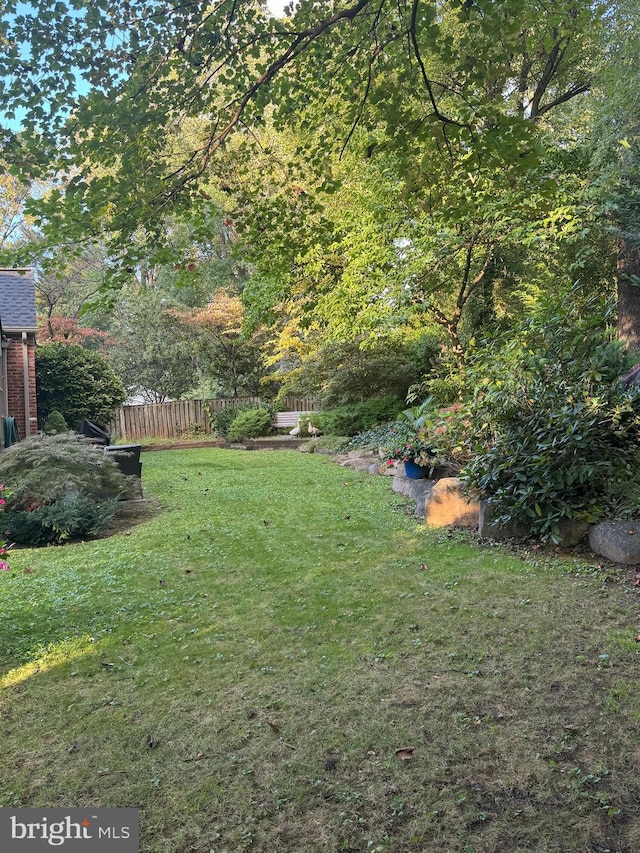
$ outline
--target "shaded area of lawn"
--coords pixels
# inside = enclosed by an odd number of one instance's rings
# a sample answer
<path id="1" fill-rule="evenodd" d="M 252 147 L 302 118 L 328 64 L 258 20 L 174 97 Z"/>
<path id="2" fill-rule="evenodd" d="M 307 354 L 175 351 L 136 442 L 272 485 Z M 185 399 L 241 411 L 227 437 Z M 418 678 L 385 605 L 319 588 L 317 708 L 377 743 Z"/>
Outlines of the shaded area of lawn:
<path id="1" fill-rule="evenodd" d="M 203 449 L 144 456 L 145 484 L 165 507 L 161 515 L 123 535 L 91 543 L 14 554 L 12 575 L 0 577 L 0 805 L 139 806 L 144 853 L 368 851 L 564 851 L 637 851 L 640 847 L 638 761 L 639 708 L 638 599 L 624 571 L 620 577 L 583 566 L 480 549 L 470 539 L 418 527 L 389 489 L 388 480 L 346 472 L 320 456 L 286 453 L 248 453 Z"/>

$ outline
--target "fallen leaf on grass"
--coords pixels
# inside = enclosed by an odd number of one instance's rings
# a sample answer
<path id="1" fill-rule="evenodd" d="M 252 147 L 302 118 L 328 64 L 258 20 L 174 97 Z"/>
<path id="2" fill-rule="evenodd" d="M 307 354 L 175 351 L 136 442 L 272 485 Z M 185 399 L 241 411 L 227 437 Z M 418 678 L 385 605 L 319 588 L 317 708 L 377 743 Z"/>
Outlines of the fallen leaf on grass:
<path id="1" fill-rule="evenodd" d="M 406 747 L 395 750 L 395 754 L 399 759 L 404 761 L 411 760 L 414 756 L 414 748 Z"/>
<path id="2" fill-rule="evenodd" d="M 278 733 L 280 732 L 280 728 L 276 723 L 269 719 L 267 719 L 267 723 L 271 729 L 274 733 Z"/>
<path id="3" fill-rule="evenodd" d="M 207 757 L 204 752 L 198 751 L 195 755 L 185 759 L 184 760 L 185 763 L 202 760 L 207 758 Z"/>

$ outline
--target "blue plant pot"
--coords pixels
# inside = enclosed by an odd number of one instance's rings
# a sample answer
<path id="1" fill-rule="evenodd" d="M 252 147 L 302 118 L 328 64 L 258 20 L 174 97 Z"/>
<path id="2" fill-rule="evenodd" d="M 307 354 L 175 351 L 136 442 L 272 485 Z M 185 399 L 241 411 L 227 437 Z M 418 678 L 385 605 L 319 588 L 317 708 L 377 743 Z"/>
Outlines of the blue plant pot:
<path id="1" fill-rule="evenodd" d="M 423 479 L 428 477 L 429 469 L 428 467 L 421 466 L 413 462 L 405 461 L 404 465 L 406 477 L 410 479 Z"/>

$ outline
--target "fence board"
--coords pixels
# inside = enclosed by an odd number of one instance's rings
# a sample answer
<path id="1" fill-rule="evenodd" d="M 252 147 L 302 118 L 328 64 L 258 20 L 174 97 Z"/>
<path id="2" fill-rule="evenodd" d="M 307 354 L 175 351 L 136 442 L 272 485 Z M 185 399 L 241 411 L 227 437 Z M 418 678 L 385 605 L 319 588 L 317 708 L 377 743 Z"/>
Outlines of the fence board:
<path id="1" fill-rule="evenodd" d="M 128 442 L 149 438 L 175 438 L 196 426 L 207 434 L 213 434 L 206 408 L 212 411 L 218 411 L 226 406 L 251 403 L 257 406 L 261 404 L 261 397 L 219 398 L 206 401 L 199 400 L 179 401 L 120 407 L 108 427 L 113 436 Z M 287 396 L 281 401 L 280 408 L 287 411 L 312 411 L 317 409 L 317 404 L 310 398 Z"/>

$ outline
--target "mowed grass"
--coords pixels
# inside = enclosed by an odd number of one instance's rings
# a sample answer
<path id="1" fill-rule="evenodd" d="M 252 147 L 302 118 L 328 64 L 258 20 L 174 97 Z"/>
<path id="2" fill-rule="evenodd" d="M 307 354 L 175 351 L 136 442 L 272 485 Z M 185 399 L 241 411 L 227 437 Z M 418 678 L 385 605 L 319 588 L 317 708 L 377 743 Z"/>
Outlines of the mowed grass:
<path id="1" fill-rule="evenodd" d="M 536 851 L 637 853 L 640 848 L 640 705 L 639 610 L 631 572 L 477 546 L 470 537 L 420 527 L 385 479 L 344 471 L 325 457 L 285 452 L 244 452 L 197 449 L 143 455 L 144 489 L 160 499 L 164 511 L 153 520 L 107 540 L 12 554 L 12 572 L 0 576 L 0 806 L 138 806 L 143 853 L 406 851 L 480 853 Z"/>

